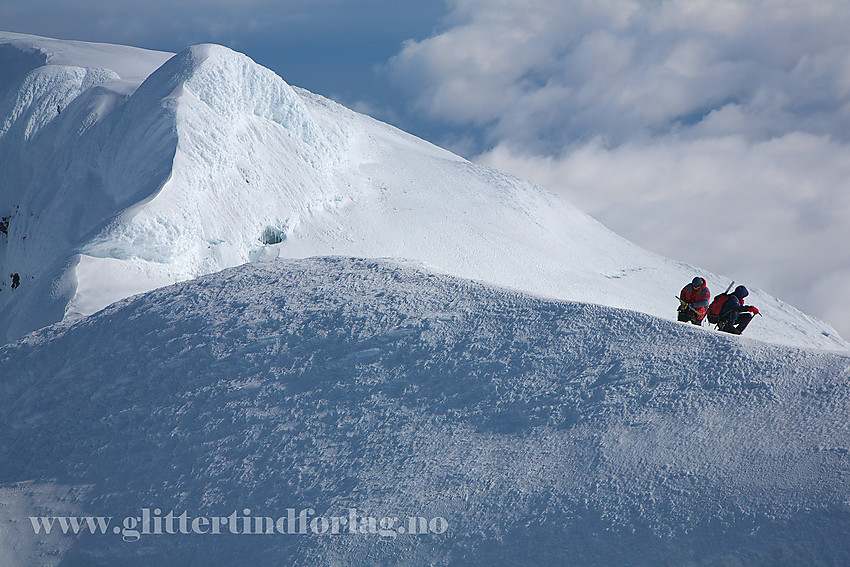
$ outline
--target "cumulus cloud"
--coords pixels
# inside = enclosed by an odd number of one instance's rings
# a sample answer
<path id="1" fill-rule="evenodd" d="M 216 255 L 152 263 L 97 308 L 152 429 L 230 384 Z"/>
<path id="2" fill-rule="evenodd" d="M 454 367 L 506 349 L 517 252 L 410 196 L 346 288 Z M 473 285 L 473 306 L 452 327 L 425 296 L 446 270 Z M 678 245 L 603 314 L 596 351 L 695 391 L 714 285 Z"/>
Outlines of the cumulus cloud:
<path id="1" fill-rule="evenodd" d="M 850 3 L 833 0 L 715 0 L 708 2 L 689 0 L 453 0 L 442 32 L 426 40 L 408 42 L 388 64 L 392 77 L 408 90 L 417 108 L 435 120 L 476 133 L 476 160 L 532 180 L 561 193 L 622 235 L 648 248 L 744 280 L 773 293 L 826 320 L 850 339 L 850 310 L 823 294 L 836 286 L 850 289 L 850 181 Z"/>
<path id="2" fill-rule="evenodd" d="M 550 153 L 591 135 L 612 146 L 640 135 L 656 136 L 663 133 L 738 134 L 743 130 L 740 119 L 748 119 L 747 137 L 761 139 L 794 130 L 850 138 L 850 41 L 845 31 L 850 27 L 850 4 L 839 2 L 728 0 L 705 2 L 690 0 L 643 1 L 627 0 L 453 0 L 446 31 L 423 41 L 409 41 L 389 65 L 394 77 L 414 96 L 417 106 L 433 118 L 460 125 L 486 126 L 484 144 L 506 143 Z"/>

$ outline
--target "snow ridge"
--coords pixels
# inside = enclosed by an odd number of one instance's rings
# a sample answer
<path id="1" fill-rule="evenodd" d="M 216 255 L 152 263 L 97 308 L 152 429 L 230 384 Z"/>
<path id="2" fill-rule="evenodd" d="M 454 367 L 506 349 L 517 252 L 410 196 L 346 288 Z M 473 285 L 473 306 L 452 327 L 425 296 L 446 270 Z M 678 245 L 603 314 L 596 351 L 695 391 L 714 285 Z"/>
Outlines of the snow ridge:
<path id="1" fill-rule="evenodd" d="M 389 538 L 348 536 L 150 537 L 130 545 L 111 535 L 74 539 L 61 564 L 225 564 L 230 560 L 258 565 L 359 564 L 581 564 L 838 564 L 847 560 L 848 429 L 850 356 L 783 347 L 712 333 L 630 311 L 579 303 L 550 301 L 441 274 L 416 263 L 335 257 L 250 264 L 125 300 L 79 322 L 47 328 L 1 350 L 0 488 L 35 482 L 49 495 L 52 483 L 78 490 L 69 505 L 93 515 L 133 515 L 146 506 L 210 516 L 250 508 L 260 515 L 277 515 L 289 507 L 311 507 L 333 516 L 354 507 L 377 516 L 416 515 L 445 518 L 451 528 L 443 535 Z"/>

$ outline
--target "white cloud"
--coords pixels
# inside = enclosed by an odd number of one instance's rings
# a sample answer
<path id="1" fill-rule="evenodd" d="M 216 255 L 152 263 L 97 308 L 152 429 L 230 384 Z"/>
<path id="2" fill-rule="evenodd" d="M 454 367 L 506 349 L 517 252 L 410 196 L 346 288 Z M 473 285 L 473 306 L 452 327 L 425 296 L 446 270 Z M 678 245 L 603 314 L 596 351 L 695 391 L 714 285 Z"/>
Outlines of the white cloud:
<path id="1" fill-rule="evenodd" d="M 545 143 L 565 144 L 589 134 L 606 136 L 612 145 L 639 135 L 688 130 L 704 116 L 731 103 L 743 107 L 745 115 L 765 113 L 778 124 L 769 128 L 761 121 L 752 136 L 771 136 L 795 129 L 850 139 L 850 114 L 846 105 L 850 80 L 850 42 L 845 31 L 850 28 L 850 4 L 843 2 L 811 2 L 807 0 L 787 0 L 783 2 L 670 0 L 661 2 L 553 0 L 485 2 L 481 0 L 452 0 L 451 28 L 427 40 L 409 42 L 389 64 L 395 78 L 409 89 L 419 107 L 436 119 L 462 125 L 486 126 L 491 143 L 537 144 L 543 131 Z M 540 100 L 560 110 L 554 124 L 552 113 L 539 111 Z"/>
<path id="2" fill-rule="evenodd" d="M 836 288 L 850 289 L 850 83 L 850 3 L 834 0 L 667 0 L 663 1 L 591 0 L 453 0 L 444 31 L 432 38 L 407 44 L 389 65 L 392 74 L 431 118 L 479 132 L 480 162 L 523 176 L 559 192 L 626 237 L 650 249 L 722 272 L 771 292 L 828 321 L 850 338 L 850 309 L 823 295 Z"/>

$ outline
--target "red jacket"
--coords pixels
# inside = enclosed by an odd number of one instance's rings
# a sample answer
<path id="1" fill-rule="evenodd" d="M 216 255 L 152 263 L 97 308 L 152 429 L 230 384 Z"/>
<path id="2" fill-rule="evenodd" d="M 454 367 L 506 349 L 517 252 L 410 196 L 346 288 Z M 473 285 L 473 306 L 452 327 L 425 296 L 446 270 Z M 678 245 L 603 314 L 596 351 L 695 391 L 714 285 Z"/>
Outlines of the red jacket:
<path id="1" fill-rule="evenodd" d="M 705 316 L 709 304 L 710 296 L 710 292 L 707 286 L 703 286 L 700 288 L 696 288 L 691 284 L 687 284 L 682 290 L 679 297 L 688 304 L 702 316 Z"/>

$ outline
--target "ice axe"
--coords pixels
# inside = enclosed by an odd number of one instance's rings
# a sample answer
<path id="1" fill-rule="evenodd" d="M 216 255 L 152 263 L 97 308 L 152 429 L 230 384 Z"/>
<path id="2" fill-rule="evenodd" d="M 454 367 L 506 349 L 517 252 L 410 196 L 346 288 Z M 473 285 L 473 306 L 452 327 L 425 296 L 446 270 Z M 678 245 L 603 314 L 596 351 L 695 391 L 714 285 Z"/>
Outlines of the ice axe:
<path id="1" fill-rule="evenodd" d="M 699 311 L 695 309 L 689 304 L 683 300 L 678 296 L 673 296 L 676 297 L 680 302 L 680 308 L 684 306 L 687 306 L 687 310 L 688 309 L 692 311 L 698 315 L 700 315 Z M 700 327 L 702 325 L 703 317 L 699 317 L 699 323 Z"/>

